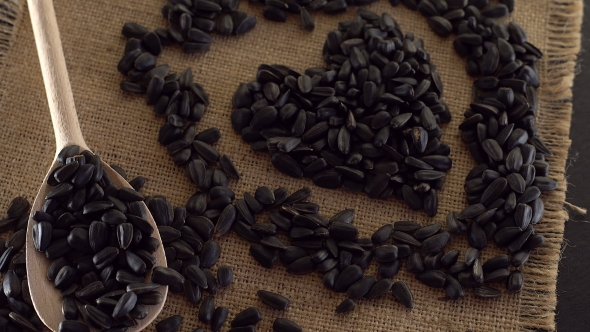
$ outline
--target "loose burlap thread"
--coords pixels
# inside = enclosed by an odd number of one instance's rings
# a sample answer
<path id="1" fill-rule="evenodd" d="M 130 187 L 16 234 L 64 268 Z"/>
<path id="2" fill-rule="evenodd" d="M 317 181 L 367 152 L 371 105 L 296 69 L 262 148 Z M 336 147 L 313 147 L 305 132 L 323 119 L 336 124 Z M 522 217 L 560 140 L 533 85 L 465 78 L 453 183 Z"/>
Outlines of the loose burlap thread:
<path id="1" fill-rule="evenodd" d="M 570 144 L 571 94 L 576 56 L 579 50 L 583 0 L 520 1 L 511 17 L 524 27 L 531 41 L 546 54 L 538 65 L 542 86 L 538 91 L 540 102 L 538 121 L 540 135 L 552 151 L 550 176 L 560 182 L 557 190 L 543 195 L 547 212 L 536 230 L 547 238 L 545 245 L 534 252 L 523 270 L 527 284 L 520 294 L 505 294 L 498 300 L 477 300 L 469 289 L 465 298 L 453 302 L 444 299 L 444 292 L 424 286 L 403 268 L 392 280 L 404 280 L 414 293 L 416 307 L 411 311 L 396 303 L 391 295 L 371 301 L 360 300 L 355 311 L 345 315 L 334 314 L 334 309 L 346 296 L 328 290 L 322 285 L 320 275 L 295 276 L 287 274 L 283 265 L 264 270 L 248 254 L 249 243 L 233 234 L 220 239 L 222 253 L 219 263 L 234 267 L 235 283 L 216 296 L 216 305 L 229 307 L 231 320 L 236 313 L 250 306 L 260 307 L 264 318 L 257 330 L 270 331 L 275 318 L 284 317 L 294 320 L 307 331 L 484 331 L 555 330 L 556 282 L 566 214 L 563 209 L 566 188 L 565 163 Z M 230 184 L 239 196 L 262 185 L 287 187 L 291 192 L 308 185 L 314 190 L 313 201 L 321 205 L 321 213 L 328 216 L 346 208 L 354 208 L 361 236 L 368 236 L 381 225 L 398 220 L 414 220 L 424 225 L 444 221 L 446 213 L 465 208 L 464 177 L 475 164 L 460 136 L 458 126 L 470 102 L 471 80 L 465 73 L 464 62 L 452 50 L 452 38 L 442 39 L 432 33 L 421 15 L 401 7 L 392 8 L 386 0 L 369 6 L 373 11 L 390 13 L 397 19 L 405 32 L 411 31 L 424 40 L 445 85 L 444 97 L 453 115 L 451 123 L 445 125 L 442 140 L 450 145 L 453 164 L 439 197 L 439 214 L 433 218 L 411 210 L 398 200 L 374 201 L 361 194 L 318 188 L 308 179 L 293 179 L 273 169 L 267 155 L 253 152 L 230 127 L 231 96 L 239 83 L 253 79 L 260 63 L 281 63 L 302 71 L 306 68 L 323 65 L 321 51 L 326 34 L 337 27 L 337 22 L 354 18 L 355 8 L 336 16 L 313 14 L 317 28 L 311 33 L 301 30 L 298 16 L 289 16 L 286 25 L 267 21 L 261 17 L 261 6 L 242 1 L 240 9 L 258 16 L 259 22 L 253 31 L 241 37 L 215 37 L 210 52 L 198 55 L 184 55 L 178 46 L 166 47 L 157 63 L 168 63 L 176 73 L 188 66 L 210 94 L 212 102 L 198 128 L 220 127 L 223 137 L 216 147 L 232 159 L 241 173 L 241 180 Z M 118 85 L 123 76 L 115 70 L 125 42 L 120 32 L 124 22 L 135 21 L 151 29 L 166 26 L 159 12 L 165 0 L 89 1 L 54 0 L 55 7 L 72 87 L 82 130 L 89 146 L 107 162 L 121 165 L 130 176 L 142 175 L 148 178 L 143 194 L 164 194 L 176 205 L 183 205 L 195 190 L 181 168 L 174 166 L 164 147 L 156 143 L 157 132 L 163 121 L 154 115 L 141 96 L 120 92 Z M 0 5 L 0 118 L 2 122 L 0 138 L 0 191 L 2 195 L 0 209 L 5 209 L 11 198 L 20 195 L 33 199 L 54 154 L 55 143 L 29 17 L 23 0 L 1 0 Z M 206 326 L 197 320 L 198 307 L 189 303 L 181 295 L 171 294 L 158 320 L 176 314 L 184 315 L 183 332 Z M 292 305 L 284 312 L 269 309 L 256 298 L 259 288 L 279 293 L 291 299 Z M 447 249 L 465 249 L 469 245 L 464 236 L 453 238 Z M 484 259 L 506 252 L 491 245 L 482 254 Z M 268 222 L 266 215 L 259 215 L 258 222 Z M 374 274 L 374 263 L 368 270 Z"/>

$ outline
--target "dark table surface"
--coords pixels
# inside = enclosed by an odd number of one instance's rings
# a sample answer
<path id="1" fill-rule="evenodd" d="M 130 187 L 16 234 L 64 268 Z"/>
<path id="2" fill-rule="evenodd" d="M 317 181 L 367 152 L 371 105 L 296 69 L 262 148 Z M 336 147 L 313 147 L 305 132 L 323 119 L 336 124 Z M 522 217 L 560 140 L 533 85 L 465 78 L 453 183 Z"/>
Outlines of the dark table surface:
<path id="1" fill-rule="evenodd" d="M 562 331 L 572 332 L 583 331 L 590 331 L 590 279 L 588 274 L 590 270 L 590 222 L 590 216 L 583 216 L 571 214 L 571 218 L 566 224 L 564 249 L 562 259 L 560 263 L 557 290 L 558 297 L 557 314 L 557 330 Z M 584 10 L 584 20 L 582 36 L 582 50 L 579 56 L 578 72 L 574 83 L 573 94 L 573 105 L 574 109 L 570 136 L 572 140 L 567 170 L 568 182 L 567 202 L 585 208 L 590 208 L 590 175 L 588 171 L 590 164 L 590 132 L 587 127 L 590 122 L 590 96 L 589 92 L 590 82 L 590 54 L 585 50 L 590 50 L 590 3 L 586 3 Z"/>

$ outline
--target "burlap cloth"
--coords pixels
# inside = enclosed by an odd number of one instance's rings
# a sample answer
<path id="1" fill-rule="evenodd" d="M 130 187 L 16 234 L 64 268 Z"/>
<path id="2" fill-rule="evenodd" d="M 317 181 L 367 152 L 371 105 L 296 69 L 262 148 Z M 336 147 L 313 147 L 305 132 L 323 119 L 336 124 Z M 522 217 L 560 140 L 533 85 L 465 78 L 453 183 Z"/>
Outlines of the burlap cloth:
<path id="1" fill-rule="evenodd" d="M 276 316 L 295 320 L 307 331 L 476 331 L 555 330 L 556 282 L 566 214 L 563 210 L 566 188 L 565 171 L 572 106 L 570 101 L 576 56 L 579 49 L 583 0 L 519 0 L 512 17 L 527 30 L 529 38 L 546 54 L 539 67 L 542 85 L 539 90 L 540 106 L 538 121 L 541 136 L 553 151 L 550 176 L 560 181 L 558 190 L 544 196 L 546 211 L 544 220 L 535 228 L 548 239 L 543 248 L 536 250 L 524 268 L 526 284 L 520 295 L 505 294 L 497 300 L 477 300 L 469 289 L 465 298 L 454 302 L 445 300 L 443 291 L 430 289 L 419 283 L 404 269 L 393 279 L 406 281 L 415 295 L 416 307 L 410 311 L 394 301 L 391 295 L 376 300 L 360 301 L 354 311 L 346 315 L 334 314 L 334 307 L 346 297 L 328 290 L 323 286 L 319 275 L 295 276 L 287 274 L 282 266 L 264 270 L 248 253 L 249 243 L 233 234 L 221 239 L 222 255 L 219 263 L 232 266 L 235 274 L 235 284 L 216 296 L 216 305 L 228 306 L 231 320 L 236 313 L 250 306 L 260 306 L 264 317 L 258 328 L 269 332 Z M 157 62 L 168 63 L 177 73 L 189 65 L 210 95 L 212 103 L 198 128 L 219 127 L 223 136 L 217 148 L 232 158 L 242 175 L 241 181 L 230 184 L 238 195 L 262 185 L 283 186 L 291 191 L 310 185 L 314 191 L 313 200 L 321 205 L 321 212 L 328 216 L 344 208 L 353 208 L 357 211 L 355 222 L 364 237 L 384 223 L 407 219 L 424 224 L 443 222 L 447 212 L 461 210 L 465 205 L 464 178 L 474 162 L 460 137 L 458 126 L 470 101 L 471 79 L 465 74 L 464 63 L 452 50 L 452 40 L 436 37 L 419 14 L 402 7 L 392 8 L 386 0 L 368 7 L 374 11 L 391 13 L 406 31 L 412 31 L 423 40 L 445 84 L 445 98 L 453 115 L 452 122 L 444 127 L 443 141 L 451 146 L 453 165 L 440 196 L 439 214 L 431 219 L 422 212 L 413 212 L 398 200 L 370 201 L 365 195 L 317 188 L 307 179 L 296 180 L 280 173 L 273 168 L 267 155 L 254 153 L 231 128 L 229 118 L 232 94 L 238 83 L 252 80 L 260 63 L 281 63 L 302 71 L 310 66 L 322 66 L 321 50 L 326 35 L 340 21 L 354 18 L 355 8 L 334 17 L 314 13 L 316 28 L 311 34 L 302 30 L 297 15 L 289 16 L 286 25 L 267 21 L 261 17 L 261 7 L 243 0 L 240 9 L 258 16 L 259 22 L 253 31 L 239 38 L 215 36 L 210 52 L 199 55 L 186 55 L 176 46 L 166 48 Z M 183 205 L 195 190 L 181 168 L 174 166 L 164 147 L 156 143 L 157 132 L 164 120 L 154 116 L 142 97 L 121 92 L 118 85 L 123 76 L 115 69 L 125 42 L 120 32 L 124 22 L 134 21 L 153 29 L 166 25 L 160 13 L 164 0 L 54 0 L 66 59 L 82 130 L 89 146 L 107 161 L 121 165 L 131 176 L 142 175 L 149 179 L 144 194 L 164 194 L 176 205 Z M 4 54 L 0 61 L 0 190 L 2 194 L 0 209 L 4 210 L 12 196 L 23 195 L 32 200 L 54 155 L 54 138 L 30 22 L 24 0 L 1 0 L 0 51 Z M 181 313 L 185 318 L 182 330 L 187 331 L 206 326 L 197 320 L 198 306 L 191 305 L 180 295 L 171 295 L 159 319 Z M 271 310 L 257 299 L 256 291 L 260 289 L 278 292 L 290 298 L 293 304 L 284 312 Z M 465 237 L 454 237 L 450 247 L 463 249 L 467 246 Z M 483 254 L 484 259 L 503 252 L 492 245 Z M 258 221 L 267 221 L 266 215 Z"/>

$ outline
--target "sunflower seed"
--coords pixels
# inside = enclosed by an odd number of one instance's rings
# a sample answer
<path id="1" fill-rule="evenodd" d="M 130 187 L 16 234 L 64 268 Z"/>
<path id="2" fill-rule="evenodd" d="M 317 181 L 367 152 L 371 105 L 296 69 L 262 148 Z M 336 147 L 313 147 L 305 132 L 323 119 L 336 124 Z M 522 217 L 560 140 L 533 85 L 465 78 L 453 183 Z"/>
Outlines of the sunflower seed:
<path id="1" fill-rule="evenodd" d="M 438 35 L 442 37 L 446 37 L 449 36 L 453 29 L 452 25 L 448 20 L 443 17 L 439 16 L 432 16 L 428 18 L 428 23 L 432 30 Z"/>
<path id="2" fill-rule="evenodd" d="M 183 322 L 183 317 L 180 315 L 175 315 L 164 319 L 160 321 L 155 325 L 156 329 L 156 331 L 161 332 L 165 332 L 163 331 L 170 332 L 176 331 L 179 329 Z"/>
<path id="3" fill-rule="evenodd" d="M 482 286 L 477 287 L 474 289 L 474 293 L 476 297 L 483 298 L 494 298 L 501 297 L 502 294 L 501 291 L 491 287 L 482 285 Z"/>
<path id="4" fill-rule="evenodd" d="M 392 262 L 397 259 L 398 253 L 398 248 L 394 245 L 382 245 L 384 246 L 376 247 L 374 251 L 375 259 L 380 262 Z"/>
<path id="5" fill-rule="evenodd" d="M 137 304 L 152 305 L 158 304 L 162 302 L 163 301 L 163 297 L 161 293 L 156 291 L 151 291 L 153 292 L 148 292 L 138 296 Z"/>
<path id="6" fill-rule="evenodd" d="M 339 313 L 345 313 L 351 311 L 356 307 L 356 303 L 351 299 L 347 299 L 342 302 L 336 307 L 336 312 Z"/>
<path id="7" fill-rule="evenodd" d="M 419 273 L 424 271 L 424 261 L 422 255 L 418 252 L 414 252 L 410 254 L 410 255 L 407 262 L 407 267 L 408 271 L 415 273 Z"/>
<path id="8" fill-rule="evenodd" d="M 491 282 L 491 283 L 505 281 L 508 277 L 510 273 L 511 272 L 506 269 L 498 269 L 489 273 L 484 276 L 484 280 L 486 283 Z"/>
<path id="9" fill-rule="evenodd" d="M 288 319 L 284 318 L 276 318 L 273 323 L 273 331 L 280 332 L 278 331 L 285 332 L 300 332 L 304 330 L 299 326 L 299 325 L 292 321 Z"/>
<path id="10" fill-rule="evenodd" d="M 250 246 L 250 253 L 254 258 L 258 262 L 264 267 L 271 268 L 274 264 L 276 260 L 276 253 L 274 249 L 267 248 L 261 245 L 255 244 Z"/>
<path id="11" fill-rule="evenodd" d="M 442 225 L 439 223 L 435 223 L 430 225 L 422 227 L 414 232 L 413 235 L 417 240 L 423 240 L 429 237 L 434 235 L 441 229 Z"/>
<path id="12" fill-rule="evenodd" d="M 112 316 L 115 318 L 118 318 L 128 314 L 135 306 L 137 301 L 137 295 L 132 292 L 124 293 L 118 301 L 117 304 L 113 310 Z"/>
<path id="13" fill-rule="evenodd" d="M 431 271 L 422 272 L 416 275 L 416 279 L 428 286 L 434 288 L 441 288 L 444 286 L 445 280 L 445 275 L 443 272 L 436 270 L 429 270 Z"/>
<path id="14" fill-rule="evenodd" d="M 184 277 L 179 273 L 173 269 L 159 266 L 158 266 L 153 269 L 151 280 L 155 283 L 163 285 L 170 285 L 182 283 L 184 282 Z"/>
<path id="15" fill-rule="evenodd" d="M 362 297 L 366 295 L 376 282 L 376 278 L 369 276 L 361 279 L 349 287 L 347 291 L 348 298 L 353 299 L 357 299 Z"/>
<path id="16" fill-rule="evenodd" d="M 6 297 L 18 297 L 21 293 L 21 283 L 18 277 L 14 271 L 12 270 L 8 270 L 4 277 L 3 284 L 4 295 L 5 293 Z"/>
<path id="17" fill-rule="evenodd" d="M 208 323 L 210 322 L 213 317 L 214 311 L 215 310 L 214 303 L 214 297 L 207 297 L 201 304 L 198 314 L 198 318 L 201 322 Z"/>
<path id="18" fill-rule="evenodd" d="M 455 212 L 451 212 L 447 215 L 446 220 L 446 222 L 448 231 L 454 234 L 460 234 L 466 230 L 467 230 L 467 226 L 461 221 L 458 220 L 457 215 Z"/>
<path id="19" fill-rule="evenodd" d="M 380 228 L 372 234 L 371 239 L 374 244 L 380 244 L 384 242 L 389 238 L 391 234 L 393 229 L 393 225 L 391 224 L 386 224 Z"/>
<path id="20" fill-rule="evenodd" d="M 373 285 L 369 291 L 363 296 L 368 299 L 373 299 L 381 296 L 387 293 L 392 288 L 393 284 L 391 280 L 387 279 L 382 279 L 373 284 Z"/>
<path id="21" fill-rule="evenodd" d="M 465 220 L 474 218 L 480 215 L 486 211 L 487 210 L 483 204 L 475 204 L 469 206 L 460 212 L 457 217 L 460 220 Z"/>
<path id="22" fill-rule="evenodd" d="M 37 331 L 37 328 L 31 323 L 29 319 L 21 314 L 13 311 L 9 313 L 9 317 L 12 322 L 22 329 L 22 331 Z"/>
<path id="23" fill-rule="evenodd" d="M 217 273 L 217 278 L 220 286 L 223 287 L 228 287 L 233 281 L 233 272 L 230 266 L 223 265 L 218 268 Z"/>
<path id="24" fill-rule="evenodd" d="M 211 330 L 215 332 L 221 329 L 225 322 L 229 313 L 228 309 L 224 307 L 217 307 L 214 312 L 210 322 Z"/>
<path id="25" fill-rule="evenodd" d="M 336 280 L 334 286 L 334 290 L 337 292 L 341 292 L 345 290 L 360 279 L 362 276 L 362 269 L 357 265 L 353 264 L 344 269 L 340 274 Z"/>
<path id="26" fill-rule="evenodd" d="M 446 275 L 446 280 L 444 288 L 445 288 L 446 295 L 452 300 L 456 300 L 464 296 L 465 292 L 463 287 L 459 281 L 453 277 L 449 275 Z"/>
<path id="27" fill-rule="evenodd" d="M 94 323 L 101 327 L 101 328 L 106 329 L 110 328 L 112 324 L 112 319 L 106 314 L 99 309 L 93 306 L 89 305 L 85 305 L 84 308 L 88 314 L 88 318 Z"/>
<path id="28" fill-rule="evenodd" d="M 432 236 L 428 238 L 422 242 L 422 247 L 427 253 L 431 253 L 436 252 L 442 250 L 446 245 L 450 239 L 450 233 L 446 232 L 442 232 L 440 233 Z"/>
<path id="29" fill-rule="evenodd" d="M 214 231 L 217 236 L 221 236 L 227 233 L 232 227 L 236 218 L 236 209 L 234 205 L 229 204 L 224 208 L 219 217 L 216 225 Z"/>

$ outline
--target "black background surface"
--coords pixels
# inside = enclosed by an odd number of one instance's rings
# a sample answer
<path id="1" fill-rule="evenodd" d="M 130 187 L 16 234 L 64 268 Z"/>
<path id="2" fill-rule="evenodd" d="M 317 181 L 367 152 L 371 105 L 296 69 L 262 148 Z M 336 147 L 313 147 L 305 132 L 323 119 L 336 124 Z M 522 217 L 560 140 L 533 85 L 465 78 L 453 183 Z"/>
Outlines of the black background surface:
<path id="1" fill-rule="evenodd" d="M 559 271 L 557 291 L 558 296 L 557 315 L 557 330 L 567 332 L 590 331 L 590 222 L 590 216 L 578 216 L 572 214 L 571 219 L 566 223 L 564 251 L 559 267 Z M 567 201 L 575 205 L 586 208 L 590 208 L 590 115 L 590 54 L 586 51 L 590 49 L 590 1 L 585 0 L 584 19 L 582 38 L 582 49 L 578 59 L 578 73 L 574 82 L 573 95 L 573 103 L 574 109 L 570 135 L 572 142 L 567 170 L 568 184 Z"/>

